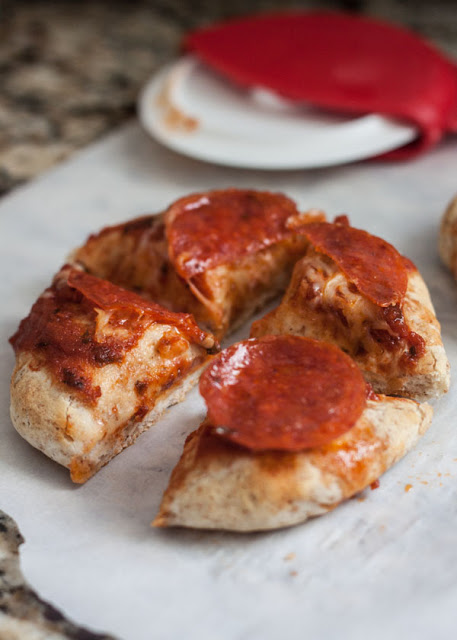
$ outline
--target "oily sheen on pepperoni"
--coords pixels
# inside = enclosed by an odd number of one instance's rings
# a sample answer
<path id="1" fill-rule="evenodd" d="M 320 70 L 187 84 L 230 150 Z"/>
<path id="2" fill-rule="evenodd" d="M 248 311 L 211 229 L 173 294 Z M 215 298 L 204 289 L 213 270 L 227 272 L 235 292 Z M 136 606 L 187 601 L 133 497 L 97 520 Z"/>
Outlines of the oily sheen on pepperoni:
<path id="1" fill-rule="evenodd" d="M 317 250 L 333 259 L 351 282 L 355 285 L 360 292 L 377 305 L 383 307 L 400 304 L 407 290 L 408 278 L 408 263 L 394 247 L 385 241 L 362 230 L 356 229 L 345 224 L 336 224 L 321 222 L 308 224 L 300 229 Z M 409 262 L 409 269 L 414 266 Z"/>
<path id="2" fill-rule="evenodd" d="M 222 263 L 232 262 L 244 256 L 252 254 L 292 234 L 285 224 L 288 218 L 298 213 L 295 203 L 284 195 L 250 190 L 228 189 L 196 194 L 177 200 L 166 212 L 166 228 L 170 257 L 181 277 L 188 279 Z"/>
<path id="3" fill-rule="evenodd" d="M 335 346 L 315 340 L 297 336 L 268 336 L 258 339 L 250 339 L 234 345 L 220 353 L 200 378 L 200 391 L 208 407 L 208 419 L 213 433 L 254 451 L 275 450 L 296 451 L 327 444 L 350 429 L 360 417 L 366 402 L 366 384 L 359 369 L 350 358 Z"/>

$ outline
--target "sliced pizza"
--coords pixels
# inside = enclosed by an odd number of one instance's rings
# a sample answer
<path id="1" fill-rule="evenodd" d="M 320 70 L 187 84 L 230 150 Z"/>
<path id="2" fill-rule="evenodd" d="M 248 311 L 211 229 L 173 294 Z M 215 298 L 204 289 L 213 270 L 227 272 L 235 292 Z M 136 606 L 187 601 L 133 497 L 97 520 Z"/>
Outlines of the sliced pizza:
<path id="1" fill-rule="evenodd" d="M 280 306 L 252 325 L 251 336 L 256 337 L 269 334 L 293 334 L 317 338 L 337 345 L 353 358 L 377 392 L 422 400 L 443 395 L 449 389 L 449 365 L 441 338 L 440 329 L 426 285 L 416 268 L 409 260 L 400 255 L 392 245 L 364 231 L 351 227 L 343 216 L 334 223 L 318 222 L 303 226 L 301 230 L 310 243 L 304 257 L 297 262 L 288 288 Z"/>
<path id="2" fill-rule="evenodd" d="M 457 278 L 457 195 L 449 204 L 442 218 L 439 236 L 439 253 L 444 263 L 450 270 L 456 280 Z"/>
<path id="3" fill-rule="evenodd" d="M 27 441 L 54 460 L 70 469 L 72 481 L 83 483 L 153 423 L 167 407 L 182 399 L 183 395 L 197 380 L 201 370 L 217 347 L 214 337 L 200 329 L 190 315 L 173 313 L 124 289 L 68 265 L 56 275 L 51 286 L 38 299 L 11 339 L 17 357 L 11 383 L 11 418 L 16 429 Z"/>
<path id="4" fill-rule="evenodd" d="M 363 490 L 410 450 L 431 424 L 432 410 L 428 403 L 419 404 L 412 400 L 376 395 L 352 360 L 334 345 L 303 337 L 287 335 L 250 339 L 232 346 L 220 353 L 205 371 L 200 381 L 200 390 L 207 404 L 208 414 L 202 425 L 187 439 L 181 459 L 173 471 L 158 514 L 153 523 L 157 527 L 176 526 L 243 531 L 265 530 L 293 525 L 331 510 L 344 500 Z"/>
<path id="5" fill-rule="evenodd" d="M 192 313 L 199 325 L 213 332 L 219 339 L 239 326 L 267 302 L 285 289 L 295 263 L 303 254 L 308 243 L 304 235 L 295 231 L 293 224 L 325 219 L 322 213 L 300 214 L 294 202 L 282 194 L 249 190 L 227 189 L 194 194 L 180 199 L 171 205 L 163 215 L 143 217 L 125 224 L 107 228 L 89 238 L 86 244 L 75 252 L 72 259 L 91 273 L 121 286 L 135 291 L 174 311 Z"/>

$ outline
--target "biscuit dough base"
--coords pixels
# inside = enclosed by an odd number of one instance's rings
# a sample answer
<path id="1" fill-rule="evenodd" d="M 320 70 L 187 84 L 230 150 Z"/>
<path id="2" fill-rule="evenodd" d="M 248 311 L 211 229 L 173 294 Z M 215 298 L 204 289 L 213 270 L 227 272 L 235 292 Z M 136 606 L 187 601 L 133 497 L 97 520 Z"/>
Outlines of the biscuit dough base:
<path id="1" fill-rule="evenodd" d="M 443 216 L 439 234 L 439 241 L 438 245 L 440 256 L 445 265 L 449 268 L 455 278 L 457 279 L 457 195 L 449 204 Z"/>
<path id="2" fill-rule="evenodd" d="M 83 246 L 74 251 L 69 259 L 71 263 L 81 266 L 90 273 L 127 289 L 135 291 L 172 311 L 191 313 L 200 327 L 212 332 L 218 340 L 232 333 L 267 303 L 286 289 L 296 261 L 304 255 L 309 242 L 299 234 L 294 234 L 255 252 L 217 265 L 194 277 L 186 280 L 179 275 L 168 255 L 163 213 L 156 216 L 146 216 L 122 225 L 106 228 L 89 238 Z M 320 221 L 326 217 L 320 212 L 313 211 L 296 216 L 301 224 L 310 221 Z"/>
<path id="3" fill-rule="evenodd" d="M 254 453 L 205 432 L 205 423 L 188 437 L 182 456 L 174 470 L 153 525 L 158 527 L 179 526 L 197 528 L 230 530 L 244 532 L 274 529 L 294 525 L 331 510 L 344 500 L 365 489 L 411 449 L 430 426 L 432 415 L 431 406 L 404 399 L 379 396 L 379 400 L 369 400 L 361 417 L 347 433 L 326 446 L 295 453 L 275 452 Z"/>
<path id="4" fill-rule="evenodd" d="M 440 396 L 448 391 L 450 382 L 449 364 L 441 338 L 440 329 L 426 284 L 418 272 L 414 271 L 409 274 L 407 291 L 403 302 L 402 309 L 406 323 L 410 330 L 419 334 L 425 340 L 425 353 L 411 366 L 402 365 L 397 354 L 374 342 L 360 353 L 359 344 L 370 328 L 380 328 L 377 306 L 357 292 L 350 292 L 349 282 L 332 260 L 310 249 L 307 255 L 297 263 L 288 289 L 280 305 L 271 312 L 253 324 L 251 331 L 251 338 L 271 334 L 292 334 L 314 338 L 335 344 L 352 357 L 361 369 L 364 376 L 377 393 L 407 397 L 420 401 Z M 330 309 L 317 310 L 307 297 L 315 282 L 322 286 L 323 299 Z M 339 314 L 344 314 L 343 323 Z"/>
<path id="5" fill-rule="evenodd" d="M 26 352 L 19 353 L 11 382 L 11 420 L 18 433 L 32 445 L 63 466 L 69 468 L 73 482 L 82 484 L 125 448 L 133 443 L 138 436 L 156 422 L 167 408 L 183 400 L 185 395 L 196 383 L 210 357 L 205 349 L 198 345 L 188 344 L 187 351 L 174 360 L 164 360 L 154 349 L 161 335 L 176 329 L 166 325 L 153 325 L 145 333 L 136 347 L 128 352 L 121 365 L 115 364 L 108 365 L 95 371 L 96 381 L 101 386 L 102 394 L 94 406 L 84 402 L 75 394 L 54 381 L 47 369 L 39 366 L 33 354 Z M 148 374 L 152 379 L 154 372 L 157 376 L 155 388 L 144 402 L 149 411 L 140 417 L 137 412 L 141 401 L 135 389 L 135 382 Z M 160 377 L 169 371 L 165 388 L 161 386 Z M 170 377 L 176 369 L 174 380 L 170 385 Z"/>

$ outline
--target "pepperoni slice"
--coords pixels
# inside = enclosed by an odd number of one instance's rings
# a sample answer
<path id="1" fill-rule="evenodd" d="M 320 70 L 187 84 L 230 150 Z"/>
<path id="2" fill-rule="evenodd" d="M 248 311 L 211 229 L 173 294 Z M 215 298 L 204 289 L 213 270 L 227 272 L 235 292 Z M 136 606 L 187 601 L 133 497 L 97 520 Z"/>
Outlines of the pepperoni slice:
<path id="1" fill-rule="evenodd" d="M 136 294 L 90 274 L 71 268 L 67 281 L 68 285 L 78 291 L 95 306 L 103 310 L 122 309 L 128 309 L 148 316 L 157 322 L 179 327 L 187 335 L 201 344 L 208 342 L 209 335 L 200 329 L 193 320 L 191 314 L 177 313 L 171 312 L 157 304 L 146 300 Z"/>
<path id="2" fill-rule="evenodd" d="M 232 346 L 220 353 L 200 378 L 200 391 L 207 404 L 209 422 L 214 433 L 254 451 L 273 450 L 296 451 L 327 444 L 350 429 L 362 414 L 366 401 L 366 384 L 359 369 L 351 359 L 335 346 L 312 339 L 296 336 L 282 336 L 278 335 L 246 340 Z"/>
<path id="3" fill-rule="evenodd" d="M 284 195 L 250 190 L 228 189 L 195 194 L 176 201 L 166 212 L 166 226 L 170 257 L 177 271 L 184 279 L 188 279 L 222 263 L 231 262 L 267 247 L 292 233 L 286 226 L 286 222 L 289 217 L 298 214 L 295 203 Z"/>
<path id="4" fill-rule="evenodd" d="M 61 383 L 90 402 L 95 402 L 101 394 L 100 386 L 96 385 L 94 371 L 98 368 L 110 364 L 122 362 L 126 353 L 135 346 L 147 327 L 154 321 L 179 327 L 180 333 L 209 350 L 215 346 L 215 338 L 199 329 L 190 315 L 172 313 L 108 282 L 66 265 L 56 276 L 52 285 L 38 298 L 27 317 L 22 320 L 17 331 L 10 340 L 15 352 L 31 351 Z M 96 309 L 113 311 L 112 329 L 121 326 L 126 332 L 109 331 L 105 334 L 96 336 Z M 177 335 L 169 338 L 163 337 L 161 347 L 173 349 Z"/>
<path id="5" fill-rule="evenodd" d="M 364 231 L 339 223 L 312 222 L 302 227 L 301 231 L 310 241 L 318 252 L 323 253 L 333 259 L 351 282 L 356 286 L 359 291 L 378 306 L 385 307 L 401 303 L 406 292 L 408 281 L 408 263 L 394 247 L 385 241 Z"/>

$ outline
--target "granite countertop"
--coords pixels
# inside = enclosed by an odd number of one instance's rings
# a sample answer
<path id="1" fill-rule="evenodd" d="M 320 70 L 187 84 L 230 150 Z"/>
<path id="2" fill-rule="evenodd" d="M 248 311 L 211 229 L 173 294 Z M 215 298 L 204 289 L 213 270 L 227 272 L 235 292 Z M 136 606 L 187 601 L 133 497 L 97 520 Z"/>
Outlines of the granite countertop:
<path id="1" fill-rule="evenodd" d="M 57 3 L 48 0 L 39 3 L 8 0 L 0 3 L 0 193 L 5 193 L 15 186 L 37 175 L 134 115 L 136 98 L 142 85 L 155 70 L 179 52 L 179 44 L 183 33 L 196 26 L 242 13 L 283 8 L 312 8 L 345 9 L 385 18 L 408 26 L 436 43 L 446 52 L 457 57 L 457 17 L 453 0 L 438 0 L 434 3 L 393 0 L 361 0 L 282 2 L 278 0 L 233 0 L 229 3 L 201 0 L 184 3 L 180 0 L 137 1 L 127 3 L 94 1 Z"/>

